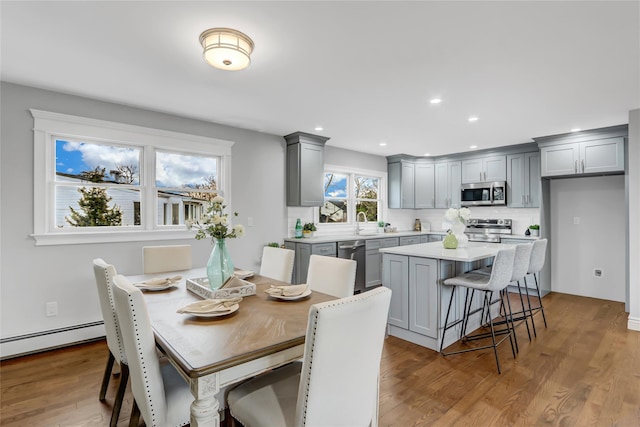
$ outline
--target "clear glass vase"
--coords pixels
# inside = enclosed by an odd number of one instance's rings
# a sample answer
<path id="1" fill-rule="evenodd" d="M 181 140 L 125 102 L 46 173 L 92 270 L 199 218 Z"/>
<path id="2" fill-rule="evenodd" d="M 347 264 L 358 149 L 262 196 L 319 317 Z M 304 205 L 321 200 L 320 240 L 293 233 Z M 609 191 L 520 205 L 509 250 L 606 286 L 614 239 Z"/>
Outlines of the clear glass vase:
<path id="1" fill-rule="evenodd" d="M 213 290 L 220 288 L 234 273 L 234 266 L 227 249 L 225 239 L 216 239 L 208 261 L 206 270 L 210 288 Z"/>
<path id="2" fill-rule="evenodd" d="M 464 232 L 467 226 L 463 222 L 459 221 L 454 221 L 451 228 L 453 233 L 456 237 L 458 241 L 457 247 L 467 247 L 468 241 L 468 236 Z"/>

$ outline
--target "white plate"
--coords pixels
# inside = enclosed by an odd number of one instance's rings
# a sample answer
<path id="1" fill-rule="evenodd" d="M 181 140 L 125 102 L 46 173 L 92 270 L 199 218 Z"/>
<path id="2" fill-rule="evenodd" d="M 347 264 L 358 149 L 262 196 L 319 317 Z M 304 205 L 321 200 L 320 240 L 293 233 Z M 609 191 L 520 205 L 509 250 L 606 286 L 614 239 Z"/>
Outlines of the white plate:
<path id="1" fill-rule="evenodd" d="M 276 299 L 288 301 L 301 299 L 311 295 L 312 291 L 308 289 L 300 295 L 292 296 L 268 295 Z"/>
<path id="2" fill-rule="evenodd" d="M 234 272 L 234 274 L 235 276 L 241 279 L 245 279 L 246 278 L 251 277 L 255 274 L 253 271 L 243 270 L 238 270 Z"/>
<path id="3" fill-rule="evenodd" d="M 168 284 L 160 286 L 153 286 L 137 285 L 133 285 L 140 289 L 144 291 L 161 291 L 176 287 L 176 283 L 170 283 L 172 284 Z"/>
<path id="4" fill-rule="evenodd" d="M 200 313 L 194 312 L 185 312 L 181 314 L 184 314 L 203 318 L 208 318 L 224 316 L 228 315 L 235 312 L 239 309 L 239 304 L 235 304 L 231 306 L 230 305 L 229 310 L 225 311 L 205 312 Z"/>

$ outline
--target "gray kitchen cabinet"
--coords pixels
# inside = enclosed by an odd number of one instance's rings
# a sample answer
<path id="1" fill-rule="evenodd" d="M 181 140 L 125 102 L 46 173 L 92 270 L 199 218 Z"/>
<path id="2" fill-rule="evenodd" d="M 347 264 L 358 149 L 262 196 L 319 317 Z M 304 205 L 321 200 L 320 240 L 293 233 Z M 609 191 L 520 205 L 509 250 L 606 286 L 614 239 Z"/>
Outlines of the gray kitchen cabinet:
<path id="1" fill-rule="evenodd" d="M 506 156 L 502 155 L 493 156 L 479 157 L 470 159 L 462 160 L 461 165 L 461 183 L 464 184 L 482 182 L 505 181 L 507 176 L 506 165 Z"/>
<path id="2" fill-rule="evenodd" d="M 392 294 L 388 320 L 388 324 L 422 335 L 437 339 L 438 335 L 438 287 L 434 285 L 438 278 L 438 260 L 388 254 L 383 257 L 383 284 L 392 290 Z"/>
<path id="3" fill-rule="evenodd" d="M 429 236 L 427 235 L 421 235 L 419 236 L 420 238 L 420 243 L 428 243 L 429 241 Z"/>
<path id="4" fill-rule="evenodd" d="M 461 161 L 450 161 L 435 163 L 435 208 L 460 208 L 461 178 Z"/>
<path id="5" fill-rule="evenodd" d="M 539 152 L 532 152 L 528 153 L 513 154 L 507 156 L 507 206 L 512 208 L 533 207 L 540 207 L 540 201 L 541 174 L 540 169 L 540 156 Z"/>
<path id="6" fill-rule="evenodd" d="M 366 241 L 366 252 L 365 275 L 365 288 L 375 287 L 382 284 L 382 255 L 379 251 L 380 248 L 399 246 L 399 239 L 396 237 L 390 238 L 368 239 Z"/>
<path id="7" fill-rule="evenodd" d="M 295 251 L 293 278 L 291 283 L 296 284 L 306 283 L 309 264 L 310 255 L 319 255 L 337 257 L 337 247 L 336 242 L 315 243 L 295 242 L 285 241 L 285 247 Z"/>
<path id="8" fill-rule="evenodd" d="M 287 144 L 287 169 L 286 173 L 287 193 L 287 206 L 322 206 L 324 199 L 323 177 L 324 173 L 324 145 L 329 138 L 300 132 L 296 132 L 284 137 Z"/>
<path id="9" fill-rule="evenodd" d="M 541 146 L 541 177 L 589 174 L 624 172 L 624 137 L 618 137 L 601 139 L 570 143 L 564 143 Z"/>
<path id="10" fill-rule="evenodd" d="M 383 285 L 391 289 L 392 294 L 388 318 L 388 323 L 397 327 L 405 329 L 409 329 L 409 259 L 407 256 L 388 254 L 383 257 Z"/>
<path id="11" fill-rule="evenodd" d="M 417 235 L 413 236 L 406 236 L 400 237 L 399 242 L 399 246 L 401 246 L 417 244 L 421 243 L 421 236 Z"/>
<path id="12" fill-rule="evenodd" d="M 430 234 L 432 235 L 428 235 L 428 242 L 442 241 L 443 240 L 443 236 L 441 235 L 436 235 Z"/>
<path id="13" fill-rule="evenodd" d="M 414 332 L 437 339 L 438 337 L 438 307 L 439 303 L 438 294 L 438 287 L 434 285 L 438 279 L 438 260 L 413 257 L 409 257 L 409 278 L 408 282 L 409 286 L 408 329 Z"/>
<path id="14" fill-rule="evenodd" d="M 434 172 L 435 168 L 433 163 L 418 162 L 415 163 L 415 170 L 414 175 L 415 179 L 414 184 L 414 206 L 416 209 L 431 208 L 435 208 L 435 177 Z"/>
<path id="15" fill-rule="evenodd" d="M 400 208 L 409 209 L 415 207 L 415 162 L 404 159 L 398 161 L 390 161 L 388 164 L 388 204 L 389 208 Z"/>

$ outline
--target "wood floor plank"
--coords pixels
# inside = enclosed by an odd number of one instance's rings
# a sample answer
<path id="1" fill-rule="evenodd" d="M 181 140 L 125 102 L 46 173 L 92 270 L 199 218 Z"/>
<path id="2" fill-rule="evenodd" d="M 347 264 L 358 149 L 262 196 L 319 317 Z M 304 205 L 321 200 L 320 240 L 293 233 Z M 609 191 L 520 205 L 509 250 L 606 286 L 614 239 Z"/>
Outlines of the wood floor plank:
<path id="1" fill-rule="evenodd" d="M 535 315 L 537 334 L 530 343 L 523 323 L 517 328 L 520 352 L 514 360 L 507 341 L 499 349 L 502 374 L 497 373 L 493 351 L 481 351 L 445 357 L 436 352 L 393 337 L 386 338 L 381 362 L 379 426 L 407 427 L 412 426 L 477 426 L 482 427 L 523 426 L 597 426 L 640 427 L 640 332 L 626 330 L 627 315 L 623 303 L 553 293 L 543 298 L 549 327 L 545 329 L 540 312 Z M 97 401 L 108 349 L 104 340 L 0 362 L 0 425 L 8 427 L 37 426 L 108 426 L 118 378 L 112 376 L 105 403 Z M 127 390 L 118 426 L 127 426 L 132 403 L 131 392 Z"/>

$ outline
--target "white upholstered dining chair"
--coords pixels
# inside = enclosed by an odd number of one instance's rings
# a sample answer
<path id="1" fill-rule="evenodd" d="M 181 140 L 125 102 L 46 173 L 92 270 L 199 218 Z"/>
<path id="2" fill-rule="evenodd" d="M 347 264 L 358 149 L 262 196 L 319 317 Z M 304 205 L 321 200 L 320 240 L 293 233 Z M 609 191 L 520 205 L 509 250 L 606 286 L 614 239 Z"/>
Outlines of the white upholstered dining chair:
<path id="1" fill-rule="evenodd" d="M 193 400 L 187 383 L 170 363 L 160 363 L 156 347 L 155 340 L 146 305 L 141 291 L 130 283 L 124 276 L 118 275 L 114 277 L 112 289 L 116 311 L 123 340 L 123 344 L 129 367 L 132 392 L 135 400 L 132 412 L 130 425 L 136 425 L 140 414 L 146 425 L 155 427 L 184 426 L 190 423 L 190 406 Z"/>
<path id="2" fill-rule="evenodd" d="M 352 296 L 354 292 L 356 274 L 357 262 L 353 260 L 317 255 L 310 256 L 307 278 L 307 284 L 311 290 L 327 294 L 338 298 L 342 298 Z"/>
<path id="3" fill-rule="evenodd" d="M 290 364 L 248 381 L 231 390 L 228 395 L 228 407 L 232 416 L 246 427 L 341 426 L 366 426 L 377 424 L 378 404 L 378 383 L 381 357 L 392 290 L 382 287 L 373 290 L 345 298 L 313 305 L 309 313 L 303 361 Z"/>
<path id="4" fill-rule="evenodd" d="M 288 249 L 265 246 L 263 250 L 262 258 L 261 260 L 260 275 L 288 283 L 291 283 L 293 269 L 294 263 L 295 251 Z"/>
<path id="5" fill-rule="evenodd" d="M 120 382 L 114 400 L 110 423 L 110 427 L 116 426 L 119 416 L 129 376 L 129 372 L 114 304 L 111 287 L 113 279 L 116 275 L 116 270 L 114 266 L 107 263 L 100 258 L 93 259 L 93 268 L 104 324 L 107 344 L 109 352 L 99 396 L 100 401 L 106 400 L 106 393 L 115 361 L 120 365 Z"/>
<path id="6" fill-rule="evenodd" d="M 187 270 L 192 268 L 191 245 L 167 245 L 163 246 L 147 246 L 143 247 L 143 270 L 145 274 L 159 273 L 173 271 Z"/>

